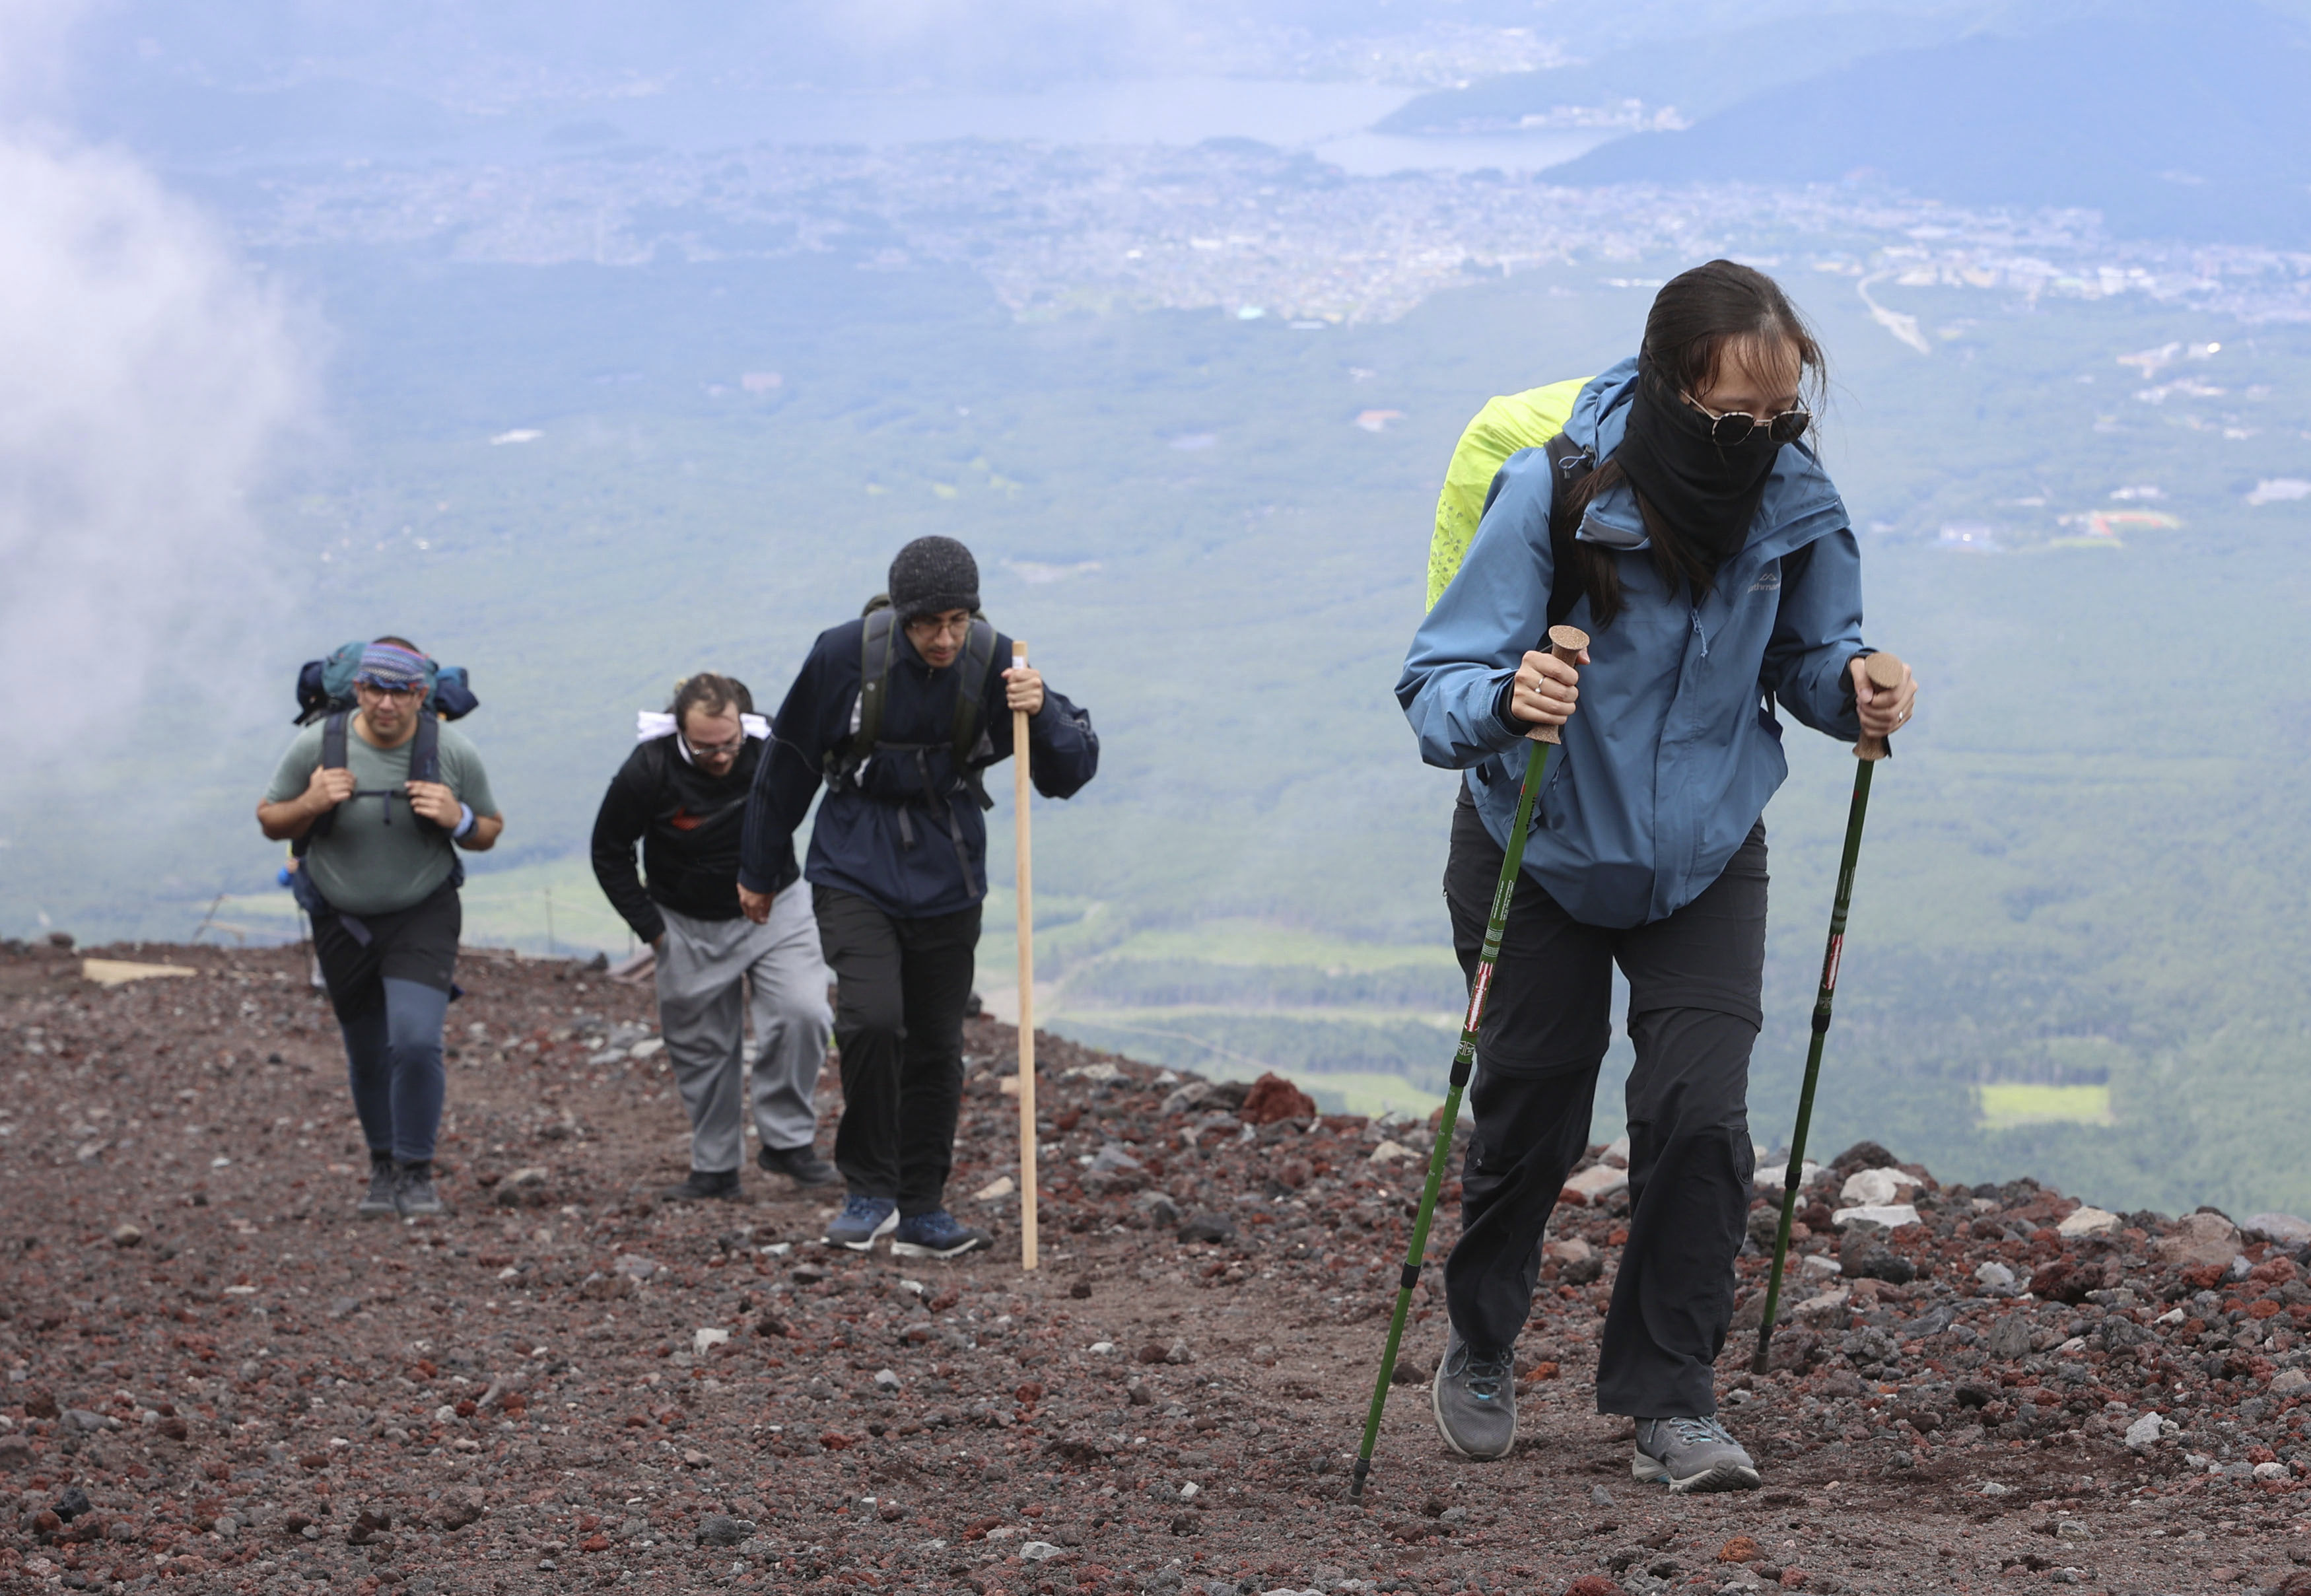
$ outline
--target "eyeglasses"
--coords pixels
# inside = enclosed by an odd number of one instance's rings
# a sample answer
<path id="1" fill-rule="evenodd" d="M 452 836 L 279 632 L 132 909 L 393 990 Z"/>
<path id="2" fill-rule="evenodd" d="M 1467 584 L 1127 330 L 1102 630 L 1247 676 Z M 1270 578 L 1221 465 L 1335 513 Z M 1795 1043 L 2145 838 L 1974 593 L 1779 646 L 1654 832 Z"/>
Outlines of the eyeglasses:
<path id="1" fill-rule="evenodd" d="M 972 617 L 965 615 L 959 618 L 919 617 L 907 622 L 906 628 L 910 637 L 966 636 L 972 624 Z"/>
<path id="2" fill-rule="evenodd" d="M 1710 434 L 1712 441 L 1720 447 L 1733 448 L 1747 442 L 1759 428 L 1765 430 L 1770 440 L 1778 445 L 1794 442 L 1804 435 L 1811 420 L 1810 411 L 1800 406 L 1764 419 L 1745 412 L 1715 413 L 1682 392 L 1679 398 L 1711 420 Z"/>
<path id="3" fill-rule="evenodd" d="M 694 759 L 703 760 L 736 757 L 743 750 L 745 738 L 743 735 L 731 742 L 702 745 L 691 741 L 686 736 L 683 738 L 685 746 Z"/>

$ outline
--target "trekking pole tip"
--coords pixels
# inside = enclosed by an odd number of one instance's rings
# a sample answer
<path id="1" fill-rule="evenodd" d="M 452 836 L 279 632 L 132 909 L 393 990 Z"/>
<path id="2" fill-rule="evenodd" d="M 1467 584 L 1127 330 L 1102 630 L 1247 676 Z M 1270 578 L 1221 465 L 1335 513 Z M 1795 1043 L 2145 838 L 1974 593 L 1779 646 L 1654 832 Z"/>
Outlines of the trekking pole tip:
<path id="1" fill-rule="evenodd" d="M 1877 652 L 1865 658 L 1863 668 L 1865 677 L 1875 691 L 1891 691 L 1900 686 L 1906 668 L 1899 658 L 1886 652 Z M 1867 761 L 1883 760 L 1891 751 L 1885 738 L 1864 736 L 1858 740 L 1855 748 L 1856 758 Z"/>

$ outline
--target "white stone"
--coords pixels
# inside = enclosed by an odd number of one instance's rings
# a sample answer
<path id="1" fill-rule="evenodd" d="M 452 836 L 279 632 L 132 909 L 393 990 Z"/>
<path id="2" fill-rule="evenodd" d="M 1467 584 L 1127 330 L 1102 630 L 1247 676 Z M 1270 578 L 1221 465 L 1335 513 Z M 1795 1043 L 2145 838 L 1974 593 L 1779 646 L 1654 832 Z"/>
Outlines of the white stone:
<path id="1" fill-rule="evenodd" d="M 1806 1254 L 1800 1259 L 1801 1274 L 1809 1275 L 1835 1276 L 1841 1273 L 1841 1264 L 1836 1258 L 1825 1254 Z"/>
<path id="2" fill-rule="evenodd" d="M 1774 1163 L 1768 1168 L 1761 1159 L 1753 1182 L 1757 1187 L 1778 1190 L 1783 1189 L 1787 1177 L 1786 1161 Z M 1821 1172 L 1821 1165 L 1808 1160 L 1801 1165 L 1801 1189 L 1816 1182 Z"/>
<path id="3" fill-rule="evenodd" d="M 1110 1341 L 1103 1340 L 1089 1345 L 1085 1350 L 1091 1355 L 1103 1356 L 1112 1355 L 1116 1349 L 1115 1344 Z"/>
<path id="4" fill-rule="evenodd" d="M 2255 1464 L 2253 1472 L 2254 1478 L 2259 1480 L 2283 1480 L 2289 1478 L 2289 1471 L 2287 1464 L 2276 1461 Z"/>
<path id="5" fill-rule="evenodd" d="M 1113 1063 L 1096 1062 L 1092 1064 L 1072 1068 L 1063 1072 L 1062 1078 L 1080 1078 L 1094 1082 L 1103 1082 L 1116 1079 L 1121 1072 Z"/>
<path id="6" fill-rule="evenodd" d="M 1837 1209 L 1832 1214 L 1833 1224 L 1841 1230 L 1857 1223 L 1871 1223 L 1889 1230 L 1919 1224 L 1921 1219 L 1914 1207 L 1908 1204 L 1888 1204 L 1884 1205 L 1862 1205 Z"/>
<path id="7" fill-rule="evenodd" d="M 652 1037 L 633 1044 L 628 1051 L 627 1056 L 632 1060 L 639 1060 L 647 1059 L 662 1051 L 665 1045 L 662 1038 Z"/>
<path id="8" fill-rule="evenodd" d="M 723 1328 L 702 1327 L 694 1330 L 693 1340 L 693 1350 L 695 1355 L 706 1355 L 712 1347 L 728 1343 L 731 1339 L 730 1332 Z"/>
<path id="9" fill-rule="evenodd" d="M 1905 1189 L 1921 1184 L 1917 1178 L 1897 1168 L 1880 1167 L 1859 1171 L 1847 1177 L 1840 1190 L 1840 1202 L 1850 1207 L 1881 1207 L 1897 1203 Z"/>
<path id="10" fill-rule="evenodd" d="M 1600 1156 L 1604 1162 L 1626 1168 L 1629 1159 L 1631 1151 L 1630 1138 L 1626 1134 L 1608 1145 Z"/>
<path id="11" fill-rule="evenodd" d="M 999 1178 L 980 1189 L 972 1194 L 974 1200 L 986 1201 L 994 1200 L 1012 1195 L 1017 1188 L 1011 1176 L 1006 1175 Z"/>
<path id="12" fill-rule="evenodd" d="M 1793 1316 L 1799 1319 L 1806 1319 L 1835 1315 L 1844 1308 L 1850 1299 L 1850 1292 L 1841 1287 L 1816 1296 L 1796 1305 L 1792 1310 Z"/>
<path id="13" fill-rule="evenodd" d="M 2014 1271 L 2005 1264 L 1993 1260 L 1985 1260 L 1975 1269 L 1974 1278 L 1981 1284 L 1991 1288 L 2003 1290 L 2013 1286 L 2018 1279 Z"/>
<path id="14" fill-rule="evenodd" d="M 2015 1487 L 1995 1481 L 1987 1481 L 1980 1487 L 1979 1494 L 1987 1496 L 2005 1496 L 2014 1493 Z"/>
<path id="15" fill-rule="evenodd" d="M 1062 1548 L 1055 1544 L 1036 1540 L 1031 1540 L 1023 1544 L 1018 1549 L 1018 1556 L 1027 1561 L 1039 1561 L 1062 1556 Z"/>
<path id="16" fill-rule="evenodd" d="M 2261 1213 L 2250 1217 L 2245 1223 L 2247 1229 L 2261 1232 L 2284 1246 L 2296 1247 L 2311 1241 L 2311 1221 L 2293 1215 L 2281 1213 Z"/>
<path id="17" fill-rule="evenodd" d="M 2162 1436 L 2160 1417 L 2153 1412 L 2139 1417 L 2128 1428 L 2124 1436 L 2124 1443 L 2131 1448 L 2140 1450 L 2154 1445 Z"/>
<path id="18" fill-rule="evenodd" d="M 1600 1163 L 1574 1174 L 1565 1182 L 1565 1190 L 1577 1194 L 1589 1203 L 1594 1203 L 1608 1195 L 1624 1189 L 1628 1185 L 1627 1171 Z"/>
<path id="19" fill-rule="evenodd" d="M 1368 1163 L 1383 1164 L 1413 1156 L 1410 1149 L 1391 1139 L 1382 1139 L 1368 1156 Z"/>
<path id="20" fill-rule="evenodd" d="M 2303 1391 L 2311 1385 L 2311 1376 L 2299 1367 L 2282 1370 L 2273 1377 L 2266 1390 L 2274 1396 L 2286 1396 Z"/>
<path id="21" fill-rule="evenodd" d="M 2116 1232 L 2124 1226 L 2119 1215 L 2091 1206 L 2081 1206 L 2060 1222 L 2057 1227 L 2059 1235 L 2071 1238 Z"/>

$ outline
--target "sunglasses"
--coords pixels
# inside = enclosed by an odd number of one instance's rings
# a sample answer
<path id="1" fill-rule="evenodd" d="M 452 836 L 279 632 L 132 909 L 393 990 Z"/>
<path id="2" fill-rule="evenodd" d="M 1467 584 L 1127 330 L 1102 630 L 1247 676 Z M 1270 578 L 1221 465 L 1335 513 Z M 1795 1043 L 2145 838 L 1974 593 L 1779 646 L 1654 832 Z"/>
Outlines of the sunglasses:
<path id="1" fill-rule="evenodd" d="M 683 741 L 693 758 L 701 760 L 735 757 L 744 750 L 745 736 L 730 743 L 702 744 L 692 741 L 685 735 Z"/>
<path id="2" fill-rule="evenodd" d="M 1710 419 L 1710 440 L 1719 447 L 1732 448 L 1747 443 L 1761 428 L 1774 444 L 1793 443 L 1804 435 L 1811 421 L 1810 412 L 1801 406 L 1764 419 L 1744 412 L 1714 413 L 1687 395 L 1679 394 L 1684 402 Z"/>

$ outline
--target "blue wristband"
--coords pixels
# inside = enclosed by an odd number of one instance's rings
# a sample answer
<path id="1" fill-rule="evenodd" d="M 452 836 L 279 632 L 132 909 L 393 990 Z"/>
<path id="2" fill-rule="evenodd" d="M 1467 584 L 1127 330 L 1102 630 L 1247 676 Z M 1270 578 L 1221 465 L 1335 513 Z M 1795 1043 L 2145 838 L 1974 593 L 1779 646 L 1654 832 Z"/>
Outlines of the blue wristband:
<path id="1" fill-rule="evenodd" d="M 461 819 L 451 833 L 453 840 L 465 838 L 474 828 L 477 817 L 470 807 L 460 801 Z"/>

